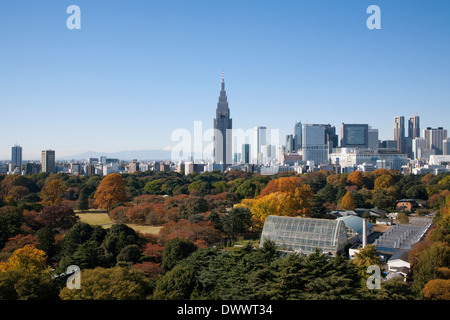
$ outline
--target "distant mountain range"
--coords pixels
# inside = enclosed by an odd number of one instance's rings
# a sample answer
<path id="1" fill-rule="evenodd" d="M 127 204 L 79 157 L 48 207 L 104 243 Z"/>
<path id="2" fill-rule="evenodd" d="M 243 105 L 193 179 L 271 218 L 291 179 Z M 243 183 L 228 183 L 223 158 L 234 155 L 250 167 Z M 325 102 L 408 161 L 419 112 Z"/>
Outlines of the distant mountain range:
<path id="1" fill-rule="evenodd" d="M 96 152 L 90 151 L 70 156 L 58 157 L 57 156 L 57 160 L 87 160 L 90 158 L 100 158 L 101 156 L 105 156 L 109 158 L 115 158 L 126 161 L 132 161 L 134 158 L 140 161 L 165 160 L 170 160 L 171 156 L 171 151 L 165 150 L 133 150 L 131 151 L 105 152 Z"/>

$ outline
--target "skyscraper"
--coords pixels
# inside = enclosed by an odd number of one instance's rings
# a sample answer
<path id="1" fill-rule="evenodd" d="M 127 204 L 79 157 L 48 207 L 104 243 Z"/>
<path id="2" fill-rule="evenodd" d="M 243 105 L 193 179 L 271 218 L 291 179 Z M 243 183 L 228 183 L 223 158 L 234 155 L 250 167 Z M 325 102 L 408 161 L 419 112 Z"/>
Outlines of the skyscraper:
<path id="1" fill-rule="evenodd" d="M 423 138 L 417 137 L 412 140 L 412 149 L 413 159 L 418 160 L 420 160 L 420 158 L 423 152 L 422 151 L 427 149 L 427 143 L 425 138 Z"/>
<path id="2" fill-rule="evenodd" d="M 19 145 L 14 145 L 12 148 L 11 158 L 11 162 L 13 169 L 16 167 L 20 169 L 18 170 L 21 170 L 22 162 L 22 147 L 18 146 Z"/>
<path id="3" fill-rule="evenodd" d="M 220 164 L 232 164 L 232 120 L 230 117 L 230 110 L 228 106 L 228 102 L 225 87 L 224 77 L 224 73 L 222 71 L 222 76 L 221 89 L 216 111 L 216 117 L 214 120 L 214 162 Z"/>
<path id="4" fill-rule="evenodd" d="M 292 152 L 296 151 L 295 146 L 295 140 L 294 135 L 290 134 L 291 135 L 286 135 L 286 152 L 289 153 L 294 153 Z"/>
<path id="5" fill-rule="evenodd" d="M 410 116 L 408 119 L 408 137 L 412 139 L 421 137 L 420 136 L 420 125 L 419 116 Z"/>
<path id="6" fill-rule="evenodd" d="M 294 126 L 294 145 L 295 151 L 297 151 L 301 149 L 302 145 L 302 123 L 300 122 L 296 122 Z"/>
<path id="7" fill-rule="evenodd" d="M 351 147 L 368 148 L 368 139 L 369 141 L 368 132 L 368 124 L 347 124 L 341 123 L 341 147 Z"/>
<path id="8" fill-rule="evenodd" d="M 241 160 L 243 163 L 248 164 L 250 163 L 250 144 L 242 144 L 242 147 Z"/>
<path id="9" fill-rule="evenodd" d="M 324 125 L 325 129 L 325 135 L 326 139 L 325 141 L 328 145 L 329 149 L 329 153 L 333 152 L 333 148 L 337 148 L 338 146 L 338 136 L 336 133 L 336 128 L 335 126 L 331 126 L 331 124 L 326 124 L 328 125 Z"/>
<path id="10" fill-rule="evenodd" d="M 267 129 L 265 126 L 256 126 L 258 127 L 254 127 L 254 135 L 253 158 L 253 162 L 257 164 L 262 163 L 262 157 L 261 146 L 266 145 L 267 136 L 266 138 L 267 131 L 266 133 Z"/>
<path id="11" fill-rule="evenodd" d="M 447 138 L 443 140 L 443 155 L 450 155 L 450 138 Z"/>
<path id="12" fill-rule="evenodd" d="M 405 137 L 404 151 L 408 156 L 409 158 L 413 158 L 415 157 L 412 145 L 412 141 L 416 138 L 420 138 L 420 130 L 419 117 L 417 116 L 410 116 L 408 119 L 408 135 L 409 136 Z"/>
<path id="13" fill-rule="evenodd" d="M 402 116 L 395 116 L 394 119 L 394 138 L 397 142 L 397 149 L 401 152 L 405 153 L 405 136 L 404 117 Z"/>
<path id="14" fill-rule="evenodd" d="M 378 141 L 379 133 L 378 129 L 371 128 L 369 125 L 368 132 L 368 148 L 378 148 L 378 144 L 379 140 Z"/>
<path id="15" fill-rule="evenodd" d="M 303 124 L 302 141 L 302 152 L 303 160 L 308 161 L 314 161 L 315 165 L 323 164 L 328 162 L 328 144 L 326 140 L 325 125 L 319 124 Z"/>
<path id="16" fill-rule="evenodd" d="M 43 150 L 41 153 L 41 171 L 44 172 L 56 173 L 56 168 L 55 151 L 53 150 Z"/>
<path id="17" fill-rule="evenodd" d="M 427 149 L 432 149 L 436 150 L 436 155 L 442 155 L 443 153 L 443 140 L 447 138 L 447 130 L 442 127 L 435 128 L 427 127 L 428 128 L 423 131 L 423 137 L 426 139 L 427 143 Z"/>

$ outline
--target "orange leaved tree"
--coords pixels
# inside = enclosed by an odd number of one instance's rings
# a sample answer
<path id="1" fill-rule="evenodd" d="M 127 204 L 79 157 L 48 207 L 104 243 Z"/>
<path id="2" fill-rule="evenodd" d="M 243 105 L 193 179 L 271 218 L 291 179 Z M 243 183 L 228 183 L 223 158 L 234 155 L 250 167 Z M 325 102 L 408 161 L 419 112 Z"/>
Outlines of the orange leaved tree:
<path id="1" fill-rule="evenodd" d="M 351 185 L 355 185 L 359 188 L 361 188 L 363 185 L 364 184 L 363 177 L 362 173 L 359 171 L 355 171 L 351 173 L 350 173 L 347 178 L 347 183 L 349 183 Z"/>
<path id="2" fill-rule="evenodd" d="M 93 206 L 107 210 L 109 212 L 111 208 L 115 205 L 128 199 L 126 191 L 126 181 L 121 175 L 116 173 L 112 173 L 103 178 L 98 187 L 94 195 L 95 201 Z"/>
<path id="3" fill-rule="evenodd" d="M 45 184 L 40 193 L 41 200 L 42 198 L 41 204 L 45 206 L 52 206 L 61 203 L 63 199 L 62 199 L 67 190 L 67 188 L 63 181 L 59 179 L 54 179 Z"/>

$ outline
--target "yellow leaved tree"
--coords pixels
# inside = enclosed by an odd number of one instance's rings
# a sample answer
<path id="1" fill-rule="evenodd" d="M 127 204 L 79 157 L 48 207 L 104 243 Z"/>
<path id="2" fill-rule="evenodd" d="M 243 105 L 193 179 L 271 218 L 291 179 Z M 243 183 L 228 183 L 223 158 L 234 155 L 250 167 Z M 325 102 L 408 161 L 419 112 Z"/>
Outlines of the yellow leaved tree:
<path id="1" fill-rule="evenodd" d="M 349 191 L 347 191 L 345 195 L 343 197 L 341 201 L 341 207 L 345 210 L 354 210 L 355 208 L 353 196 L 351 192 Z"/>
<path id="2" fill-rule="evenodd" d="M 308 184 L 303 184 L 303 182 L 295 177 L 291 177 L 287 178 L 280 178 L 269 184 L 266 188 L 262 190 L 261 195 L 256 199 L 244 199 L 239 206 L 248 207 L 252 214 L 253 223 L 256 228 L 262 228 L 268 215 L 288 216 L 295 217 L 295 216 L 306 217 L 312 214 L 312 205 L 313 192 Z"/>
<path id="3" fill-rule="evenodd" d="M 22 248 L 15 250 L 6 262 L 0 262 L 0 271 L 6 272 L 7 271 L 16 270 L 20 271 L 21 270 L 31 273 L 45 270 L 46 266 L 46 255 L 44 251 L 37 249 L 31 245 L 27 245 Z"/>

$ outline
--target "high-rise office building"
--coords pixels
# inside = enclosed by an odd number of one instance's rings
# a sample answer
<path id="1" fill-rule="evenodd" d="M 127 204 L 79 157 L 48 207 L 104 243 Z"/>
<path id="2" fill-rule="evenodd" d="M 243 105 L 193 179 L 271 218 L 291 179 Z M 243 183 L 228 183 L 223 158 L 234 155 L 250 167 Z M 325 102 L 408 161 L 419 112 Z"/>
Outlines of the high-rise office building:
<path id="1" fill-rule="evenodd" d="M 232 120 L 230 117 L 230 111 L 226 94 L 224 78 L 224 74 L 222 73 L 221 89 L 216 111 L 216 117 L 214 120 L 214 162 L 218 164 L 232 164 Z"/>
<path id="2" fill-rule="evenodd" d="M 351 147 L 368 148 L 368 142 L 369 138 L 368 131 L 368 124 L 347 124 L 341 123 L 341 147 Z"/>
<path id="3" fill-rule="evenodd" d="M 19 145 L 15 145 L 12 147 L 11 160 L 11 164 L 13 168 L 19 168 L 19 170 L 21 170 L 22 164 L 22 147 L 18 146 Z"/>
<path id="4" fill-rule="evenodd" d="M 46 172 L 55 173 L 56 171 L 56 166 L 55 151 L 53 150 L 43 150 L 41 153 L 41 170 L 42 172 Z"/>
<path id="5" fill-rule="evenodd" d="M 374 129 L 369 126 L 368 131 L 368 148 L 378 148 L 379 138 L 379 133 L 378 129 Z"/>
<path id="6" fill-rule="evenodd" d="M 302 159 L 305 161 L 314 161 L 314 165 L 324 164 L 328 162 L 328 144 L 326 140 L 325 129 L 325 125 L 319 124 L 303 124 L 302 139 Z"/>
<path id="7" fill-rule="evenodd" d="M 405 134 L 404 117 L 402 116 L 395 116 L 394 119 L 394 138 L 397 142 L 397 148 L 400 152 L 405 153 Z"/>
<path id="8" fill-rule="evenodd" d="M 302 123 L 300 122 L 296 122 L 294 126 L 294 147 L 295 151 L 297 151 L 301 149 L 302 145 Z"/>
<path id="9" fill-rule="evenodd" d="M 418 137 L 413 139 L 412 140 L 412 151 L 413 157 L 411 157 L 415 160 L 420 160 L 422 153 L 423 155 L 423 150 L 427 149 L 427 142 L 425 138 Z"/>
<path id="10" fill-rule="evenodd" d="M 443 140 L 447 138 L 447 130 L 442 127 L 435 128 L 427 127 L 428 128 L 423 131 L 423 137 L 426 139 L 427 143 L 427 149 L 431 149 L 436 150 L 436 155 L 442 155 L 443 153 Z"/>
<path id="11" fill-rule="evenodd" d="M 420 136 L 420 128 L 419 117 L 417 116 L 410 116 L 408 119 L 408 135 L 404 140 L 404 151 L 408 156 L 408 158 L 414 158 L 415 156 L 413 150 L 412 143 L 413 139 L 421 137 Z"/>
<path id="12" fill-rule="evenodd" d="M 264 126 L 256 126 L 258 127 L 254 127 L 254 135 L 253 158 L 253 163 L 257 164 L 262 163 L 263 159 L 262 158 L 261 146 L 266 145 L 267 137 L 267 128 Z"/>
<path id="13" fill-rule="evenodd" d="M 328 150 L 330 154 L 333 150 L 333 148 L 337 148 L 338 146 L 338 140 L 339 142 L 338 136 L 336 133 L 336 128 L 335 126 L 331 126 L 331 124 L 326 124 L 328 125 L 324 125 L 325 129 L 325 138 L 326 138 L 325 142 L 328 143 Z"/>
<path id="14" fill-rule="evenodd" d="M 450 155 L 450 138 L 447 138 L 443 140 L 443 155 Z"/>
<path id="15" fill-rule="evenodd" d="M 411 140 L 415 138 L 419 138 L 420 136 L 420 123 L 419 116 L 410 116 L 408 119 L 408 136 Z"/>
<path id="16" fill-rule="evenodd" d="M 292 153 L 296 151 L 295 144 L 295 142 L 294 135 L 290 134 L 291 135 L 286 135 L 286 152 L 288 153 Z"/>
<path id="17" fill-rule="evenodd" d="M 242 144 L 242 147 L 241 160 L 243 163 L 248 164 L 250 163 L 250 144 Z"/>

